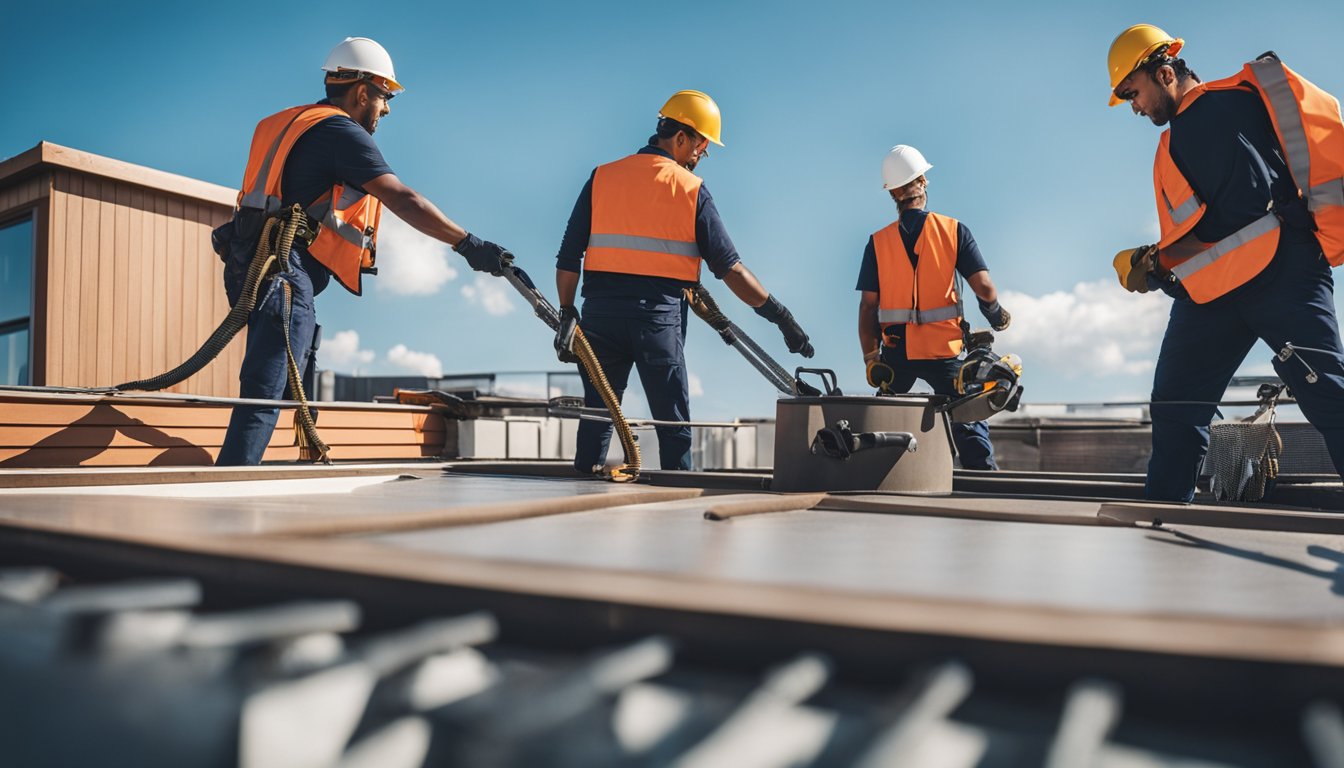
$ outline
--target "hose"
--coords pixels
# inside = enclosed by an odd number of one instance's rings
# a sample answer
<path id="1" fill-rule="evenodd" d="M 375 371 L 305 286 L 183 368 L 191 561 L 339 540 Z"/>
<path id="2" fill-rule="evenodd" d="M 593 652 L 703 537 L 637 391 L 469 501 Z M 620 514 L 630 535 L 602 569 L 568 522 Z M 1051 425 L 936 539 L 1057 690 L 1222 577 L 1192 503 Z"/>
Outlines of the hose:
<path id="1" fill-rule="evenodd" d="M 639 477 L 641 466 L 641 457 L 639 447 L 631 429 L 622 412 L 619 400 L 606 377 L 596 356 L 581 329 L 576 328 L 572 347 L 588 375 L 590 381 L 598 392 L 609 412 L 614 429 L 621 443 L 626 463 L 613 468 L 609 477 L 613 482 L 631 482 Z"/>
<path id="2" fill-rule="evenodd" d="M 288 253 L 277 248 L 271 248 L 270 243 L 278 218 L 273 217 L 267 219 L 262 229 L 256 250 L 244 281 L 243 292 L 226 317 L 195 354 L 181 364 L 167 372 L 151 378 L 116 385 L 114 389 L 118 391 L 136 390 L 157 391 L 173 386 L 194 375 L 218 356 L 245 326 L 254 308 L 262 281 L 273 272 L 277 253 Z M 306 219 L 300 207 L 296 206 L 279 234 L 281 244 L 291 243 L 300 224 L 299 217 L 306 226 Z"/>
<path id="3" fill-rule="evenodd" d="M 248 268 L 241 295 L 224 320 L 196 352 L 184 362 L 166 373 L 147 379 L 116 385 L 115 391 L 139 390 L 158 391 L 179 383 L 194 375 L 216 358 L 245 326 L 255 307 L 261 284 L 276 271 L 279 253 L 287 256 L 300 230 L 307 234 L 311 231 L 308 219 L 301 206 L 295 204 L 284 217 L 268 217 L 262 228 L 256 250 Z M 288 282 L 282 281 L 284 296 L 284 323 L 289 387 L 299 404 L 295 419 L 295 434 L 301 460 L 329 462 L 328 447 L 318 436 L 292 350 L 289 330 L 293 289 Z"/>

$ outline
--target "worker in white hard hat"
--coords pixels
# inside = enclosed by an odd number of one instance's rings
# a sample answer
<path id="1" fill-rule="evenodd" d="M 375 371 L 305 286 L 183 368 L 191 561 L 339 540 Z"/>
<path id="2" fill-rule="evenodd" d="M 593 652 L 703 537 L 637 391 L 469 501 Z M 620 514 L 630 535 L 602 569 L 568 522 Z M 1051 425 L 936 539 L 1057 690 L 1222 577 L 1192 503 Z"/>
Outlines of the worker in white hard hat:
<path id="1" fill-rule="evenodd" d="M 928 383 L 936 394 L 958 397 L 956 386 L 968 324 L 964 321 L 958 274 L 971 286 L 982 313 L 995 330 L 1006 330 L 1012 318 L 997 300 L 997 292 L 977 244 L 967 227 L 952 217 L 926 211 L 929 170 L 933 167 L 916 148 L 899 144 L 889 151 L 882 164 L 883 187 L 898 207 L 898 219 L 868 238 L 856 287 L 861 293 L 858 331 L 869 383 L 883 393 L 908 393 L 918 378 Z M 962 466 L 969 469 L 997 469 L 986 422 L 953 425 L 953 437 Z"/>
<path id="2" fill-rule="evenodd" d="M 232 305 L 237 303 L 263 224 L 269 219 L 286 219 L 295 204 L 305 212 L 313 238 L 296 240 L 283 268 L 261 285 L 248 325 L 247 346 L 240 374 L 240 398 L 266 400 L 286 399 L 291 365 L 301 372 L 311 368 L 320 330 L 315 321 L 314 299 L 333 278 L 357 296 L 362 292 L 362 274 L 373 274 L 378 225 L 383 206 L 422 233 L 452 246 L 476 270 L 499 275 L 513 257 L 504 248 L 470 234 L 394 174 L 371 137 L 382 119 L 390 113 L 389 102 L 403 90 L 388 52 L 374 40 L 353 36 L 335 46 L 323 66 L 326 97 L 317 103 L 290 108 L 262 120 L 256 128 L 234 218 L 215 234 L 216 247 L 225 263 L 225 287 Z M 277 407 L 235 406 L 217 464 L 250 465 L 261 462 L 278 418 Z"/>
<path id="3" fill-rule="evenodd" d="M 576 327 L 581 327 L 618 397 L 624 393 L 632 367 L 637 368 L 654 419 L 681 422 L 689 421 L 689 387 L 684 352 L 688 305 L 682 292 L 700 283 L 703 264 L 739 298 L 779 329 L 790 352 L 809 358 L 815 354 L 807 333 L 777 297 L 766 290 L 739 257 L 707 188 L 693 171 L 708 154 L 710 142 L 722 147 L 720 109 L 703 91 L 685 90 L 673 94 L 660 109 L 654 135 L 636 153 L 594 169 L 575 203 L 557 255 L 556 279 L 562 315 L 554 346 L 561 361 L 576 362 L 572 346 Z M 586 473 L 604 464 L 612 427 L 608 424 L 582 420 L 576 438 L 575 468 Z M 688 426 L 656 427 L 662 469 L 691 469 L 692 432 Z M 602 407 L 601 396 L 581 368 L 587 406 Z M 575 304 L 581 282 L 584 301 L 581 315 Z"/>

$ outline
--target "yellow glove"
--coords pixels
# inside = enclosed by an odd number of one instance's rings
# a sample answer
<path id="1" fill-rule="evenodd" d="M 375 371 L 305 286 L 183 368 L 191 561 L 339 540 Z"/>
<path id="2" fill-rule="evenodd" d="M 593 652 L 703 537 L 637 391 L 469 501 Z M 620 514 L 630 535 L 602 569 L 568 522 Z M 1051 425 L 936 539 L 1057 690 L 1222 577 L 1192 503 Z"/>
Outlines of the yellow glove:
<path id="1" fill-rule="evenodd" d="M 895 376 L 894 371 L 880 359 L 880 349 L 865 354 L 866 374 L 869 385 L 881 391 L 887 391 Z"/>
<path id="2" fill-rule="evenodd" d="M 1119 251 L 1113 259 L 1113 266 L 1116 271 L 1121 287 L 1130 292 L 1145 293 L 1149 290 L 1147 276 L 1155 269 L 1158 252 L 1157 244 Z"/>

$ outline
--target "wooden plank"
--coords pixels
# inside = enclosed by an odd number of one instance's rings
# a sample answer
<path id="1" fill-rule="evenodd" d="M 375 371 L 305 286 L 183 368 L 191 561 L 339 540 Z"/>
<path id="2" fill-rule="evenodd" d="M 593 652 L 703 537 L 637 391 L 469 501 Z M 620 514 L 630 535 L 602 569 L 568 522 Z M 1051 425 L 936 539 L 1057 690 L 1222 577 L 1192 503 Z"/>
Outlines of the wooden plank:
<path id="1" fill-rule="evenodd" d="M 190 446 L 174 448 L 110 448 L 93 453 L 87 450 L 58 448 L 54 449 L 0 449 L 0 467 L 9 468 L 42 467 L 103 466 L 205 466 L 213 464 L 218 449 Z M 343 461 L 416 459 L 435 458 L 438 450 L 431 446 L 338 446 L 331 451 L 331 459 Z M 294 447 L 271 447 L 264 454 L 263 461 L 299 461 L 298 449 Z"/>
<path id="2" fill-rule="evenodd" d="M 0 426 L 0 448 L 12 449 L 45 448 L 134 447 L 145 444 L 164 445 L 179 443 L 209 447 L 222 446 L 226 430 L 224 425 L 204 427 L 172 427 L 144 424 L 127 423 L 113 426 L 79 425 L 44 426 Z M 319 434 L 329 446 L 361 445 L 366 446 L 443 445 L 443 432 L 419 432 L 403 429 L 353 429 L 319 428 Z M 286 427 L 275 430 L 268 444 L 272 446 L 289 446 L 295 441 L 292 428 Z"/>
<path id="3" fill-rule="evenodd" d="M 201 230 L 198 207 L 194 202 L 186 201 L 183 207 L 183 236 L 182 251 L 183 285 L 183 342 L 182 357 L 183 361 L 197 350 L 208 339 L 209 332 L 204 328 L 210 308 L 204 300 L 205 295 L 201 288 L 201 252 L 200 248 Z M 209 373 L 203 370 L 184 382 L 183 391 L 201 394 L 215 394 L 209 385 Z"/>
<path id="4" fill-rule="evenodd" d="M 64 225 L 67 195 L 56 190 L 56 180 L 53 174 L 53 190 L 49 205 L 51 237 L 46 252 L 46 260 L 48 271 L 48 293 L 50 300 L 45 314 L 48 352 L 45 384 L 49 385 L 61 381 L 64 357 L 64 330 L 66 319 L 73 308 L 66 306 L 64 293 L 66 280 L 65 257 L 66 242 Z"/>
<path id="5" fill-rule="evenodd" d="M 230 207 L 236 202 L 237 190 L 202 181 L 69 148 L 43 141 L 41 146 L 40 162 L 74 170 L 80 173 L 143 186 L 165 193 L 197 199 L 222 207 Z"/>
<path id="6" fill-rule="evenodd" d="M 144 193 L 139 187 L 128 187 L 128 240 L 126 264 L 128 279 L 126 298 L 127 316 L 127 336 L 125 370 L 123 380 L 136 380 L 150 374 L 143 362 L 146 347 L 143 330 L 148 326 L 143 322 L 146 310 L 143 287 L 148 277 L 143 258 L 145 217 L 142 207 L 144 203 Z"/>
<path id="7" fill-rule="evenodd" d="M 101 192 L 102 180 L 86 178 L 84 182 L 83 220 L 83 238 L 80 263 L 80 300 L 82 304 L 80 331 L 80 350 L 77 386 L 94 386 L 100 383 L 96 377 L 98 350 L 98 316 L 97 305 L 99 289 L 99 223 L 101 208 L 98 199 Z"/>
<path id="8" fill-rule="evenodd" d="M 77 422 L 98 425 L 123 423 L 127 419 L 140 421 L 154 426 L 180 426 L 191 427 L 228 424 L 232 408 L 215 406 L 168 406 L 115 403 L 92 404 L 87 402 L 62 404 L 0 402 L 0 426 L 61 426 Z M 407 430 L 422 432 L 441 432 L 445 429 L 443 419 L 436 414 L 401 411 L 358 411 L 318 407 L 318 428 Z M 278 427 L 291 428 L 293 409 L 281 410 Z"/>
<path id="9" fill-rule="evenodd" d="M 82 260 L 84 233 L 84 214 L 83 179 L 72 176 L 67 179 L 70 191 L 67 196 L 66 221 L 66 236 L 67 240 L 64 259 L 66 267 L 66 286 L 64 298 L 66 317 L 62 345 L 64 360 L 62 378 L 55 383 L 65 385 L 79 385 L 80 358 L 83 308 L 81 304 Z"/>
<path id="10" fill-rule="evenodd" d="M 76 468 L 69 471 L 40 470 L 36 471 L 10 470 L 0 471 L 0 488 L 37 488 L 176 484 L 212 482 L 243 482 L 247 481 L 382 476 L 404 473 L 411 476 L 424 476 L 438 473 L 444 464 L 432 461 L 413 465 L 341 465 L 303 464 L 295 466 L 279 466 L 271 465 L 248 468 L 237 467 L 172 470 L 157 468 L 141 470 L 88 471 Z"/>
<path id="11" fill-rule="evenodd" d="M 98 269 L 97 292 L 97 324 L 94 335 L 90 340 L 96 350 L 95 368 L 92 383 L 103 386 L 120 383 L 112 379 L 113 340 L 110 336 L 113 332 L 116 277 L 118 262 L 115 225 L 116 219 L 115 197 L 117 184 L 113 182 L 103 182 L 98 199 L 99 221 L 97 247 Z"/>
<path id="12" fill-rule="evenodd" d="M 169 331 L 166 336 L 165 365 L 155 372 L 165 371 L 185 360 L 188 353 L 183 350 L 189 344 L 182 338 L 186 328 L 184 311 L 182 246 L 183 240 L 183 202 L 178 198 L 167 198 L 165 202 L 167 219 L 166 242 L 163 253 L 166 277 L 166 320 Z M 190 392 L 182 383 L 167 389 L 174 392 Z"/>
<path id="13" fill-rule="evenodd" d="M 153 237 L 150 267 L 153 273 L 153 291 L 150 299 L 153 305 L 151 328 L 152 343 L 151 348 L 151 375 L 167 370 L 167 303 L 168 283 L 166 271 L 166 242 L 167 234 L 166 201 L 161 194 L 152 195 L 153 210 Z"/>
<path id="14" fill-rule="evenodd" d="M 130 251 L 130 185 L 120 184 L 116 186 L 114 216 L 115 242 L 113 266 L 112 323 L 112 336 L 111 340 L 112 358 L 110 382 L 119 383 L 127 381 L 130 355 L 129 316 L 131 312 L 129 285 L 131 280 L 133 256 Z"/>

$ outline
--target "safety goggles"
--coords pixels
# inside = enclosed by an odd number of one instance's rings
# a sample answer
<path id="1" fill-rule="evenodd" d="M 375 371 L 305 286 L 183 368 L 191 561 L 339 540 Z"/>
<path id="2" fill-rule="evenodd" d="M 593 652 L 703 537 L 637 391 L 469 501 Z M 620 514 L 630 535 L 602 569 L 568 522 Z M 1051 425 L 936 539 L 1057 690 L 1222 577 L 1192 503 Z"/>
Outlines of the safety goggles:
<path id="1" fill-rule="evenodd" d="M 355 70 L 340 70 L 327 74 L 326 83 L 344 83 L 365 80 L 375 87 L 384 98 L 389 101 L 404 89 L 392 81 L 382 76 Z"/>

